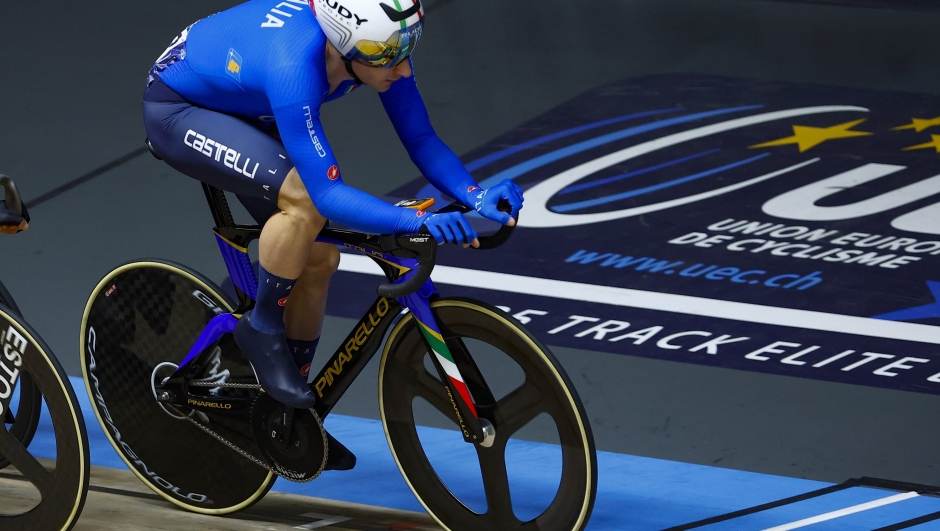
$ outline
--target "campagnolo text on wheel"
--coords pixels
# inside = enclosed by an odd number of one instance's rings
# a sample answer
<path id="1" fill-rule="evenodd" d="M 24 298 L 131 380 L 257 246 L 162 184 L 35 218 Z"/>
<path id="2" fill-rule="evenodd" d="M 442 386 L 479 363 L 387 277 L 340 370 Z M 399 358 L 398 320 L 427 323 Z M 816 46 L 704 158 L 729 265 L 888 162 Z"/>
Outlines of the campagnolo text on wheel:
<path id="1" fill-rule="evenodd" d="M 151 152 L 177 170 L 201 181 L 214 217 L 216 239 L 239 297 L 233 302 L 199 273 L 163 260 L 136 261 L 116 268 L 96 286 L 86 307 L 82 331 L 83 369 L 96 413 L 115 448 L 138 477 L 170 502 L 197 512 L 221 514 L 241 509 L 261 498 L 277 476 L 300 482 L 313 480 L 323 471 L 354 468 L 355 455 L 323 429 L 323 420 L 372 356 L 380 350 L 380 405 L 388 443 L 406 482 L 430 514 L 447 529 L 526 528 L 573 530 L 585 527 L 594 501 L 596 458 L 590 428 L 576 392 L 548 349 L 498 309 L 476 300 L 443 298 L 429 280 L 439 243 L 488 248 L 504 241 L 522 209 L 523 191 L 510 180 L 482 189 L 433 130 L 414 77 L 412 53 L 423 29 L 424 13 L 420 1 L 354 0 L 345 2 L 253 0 L 189 25 L 170 45 L 150 71 L 144 96 L 144 123 Z M 364 85 L 376 91 L 405 149 L 431 183 L 457 202 L 433 212 L 432 201 L 411 200 L 393 206 L 345 184 L 319 118 L 321 105 Z M 514 514 L 506 474 L 506 441 L 521 427 L 542 413 L 551 416 L 558 429 L 562 451 L 562 482 L 552 503 L 536 519 L 522 523 Z M 339 263 L 338 245 L 372 257 L 388 276 L 375 302 L 309 385 L 306 376 L 319 341 L 329 280 Z M 421 446 L 411 410 L 415 397 L 422 397 L 447 417 L 478 453 L 489 508 L 481 514 L 470 510 L 440 481 Z M 520 389 L 496 399 L 473 357 L 476 342 L 490 344 L 525 373 Z M 491 239 L 481 238 L 464 215 L 472 211 L 505 227 Z M 224 193 L 235 195 L 258 225 L 236 226 Z M 256 275 L 246 249 L 257 238 L 260 263 Z M 362 157 L 378 138 L 361 130 Z M 352 229 L 329 228 L 327 219 Z"/>

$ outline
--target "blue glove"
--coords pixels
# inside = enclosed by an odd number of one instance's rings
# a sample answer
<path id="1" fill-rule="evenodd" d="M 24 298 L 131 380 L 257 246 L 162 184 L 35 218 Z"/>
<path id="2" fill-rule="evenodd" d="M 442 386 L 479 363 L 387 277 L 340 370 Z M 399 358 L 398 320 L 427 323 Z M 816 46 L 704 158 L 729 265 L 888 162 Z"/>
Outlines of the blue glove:
<path id="1" fill-rule="evenodd" d="M 508 224 L 510 218 L 516 218 L 523 205 L 523 190 L 514 182 L 507 179 L 485 190 L 478 189 L 470 193 L 471 205 L 483 217 L 499 222 L 504 225 Z M 501 199 L 507 201 L 510 206 L 510 214 L 499 210 L 498 206 Z"/>
<path id="2" fill-rule="evenodd" d="M 457 212 L 450 212 L 441 214 L 430 214 L 424 224 L 428 229 L 431 234 L 439 244 L 446 242 L 454 243 L 469 244 L 478 236 L 476 232 L 462 214 Z"/>

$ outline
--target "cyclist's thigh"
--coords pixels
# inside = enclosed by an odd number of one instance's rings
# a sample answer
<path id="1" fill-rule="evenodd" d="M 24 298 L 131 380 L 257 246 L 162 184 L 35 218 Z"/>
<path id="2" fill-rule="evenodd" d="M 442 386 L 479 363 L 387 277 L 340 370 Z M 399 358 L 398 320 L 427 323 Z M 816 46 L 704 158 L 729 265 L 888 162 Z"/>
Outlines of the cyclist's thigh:
<path id="1" fill-rule="evenodd" d="M 238 196 L 257 198 L 276 207 L 281 184 L 293 166 L 281 142 L 239 118 L 195 105 L 177 94 L 160 80 L 156 80 L 148 89 L 144 97 L 144 121 L 148 137 L 156 154 L 178 171 Z"/>

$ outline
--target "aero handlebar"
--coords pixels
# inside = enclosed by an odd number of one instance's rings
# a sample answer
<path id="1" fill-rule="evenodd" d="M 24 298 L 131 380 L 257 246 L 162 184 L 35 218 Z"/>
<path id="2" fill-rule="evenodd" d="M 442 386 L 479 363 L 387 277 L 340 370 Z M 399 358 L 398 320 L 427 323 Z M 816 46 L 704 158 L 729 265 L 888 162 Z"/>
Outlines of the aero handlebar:
<path id="1" fill-rule="evenodd" d="M 436 262 L 437 244 L 433 237 L 428 233 L 426 228 L 422 227 L 422 231 L 417 234 L 403 236 L 395 239 L 398 248 L 411 250 L 418 259 L 417 267 L 406 281 L 399 283 L 385 283 L 378 286 L 377 291 L 379 295 L 388 298 L 400 298 L 416 291 L 428 280 Z"/>
<path id="2" fill-rule="evenodd" d="M 416 291 L 429 279 L 436 262 L 437 243 L 424 226 L 420 233 L 395 238 L 392 248 L 411 250 L 419 261 L 416 269 L 406 281 L 399 283 L 389 283 L 381 284 L 377 289 L 378 294 L 387 298 L 400 298 Z M 480 245 L 478 249 L 492 249 L 506 243 L 515 228 L 504 224 L 497 232 L 491 235 L 478 237 Z M 437 213 L 456 212 L 466 213 L 472 210 L 466 206 L 455 202 L 437 211 Z M 508 202 L 500 200 L 500 210 L 508 212 L 510 208 Z"/>
<path id="3" fill-rule="evenodd" d="M 17 216 L 22 216 L 23 211 L 21 198 L 11 178 L 4 175 L 0 174 L 0 185 L 4 188 L 6 193 L 4 202 L 8 212 Z"/>

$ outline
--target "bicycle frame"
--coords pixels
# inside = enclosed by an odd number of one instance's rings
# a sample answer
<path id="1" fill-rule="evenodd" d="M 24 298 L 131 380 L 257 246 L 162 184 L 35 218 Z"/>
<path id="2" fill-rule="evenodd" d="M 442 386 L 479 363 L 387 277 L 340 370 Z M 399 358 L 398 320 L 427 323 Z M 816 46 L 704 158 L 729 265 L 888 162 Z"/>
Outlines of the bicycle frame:
<path id="1" fill-rule="evenodd" d="M 405 310 L 410 311 L 416 320 L 423 340 L 448 394 L 465 441 L 486 444 L 487 434 L 482 421 L 495 402 L 481 374 L 460 343 L 453 349 L 449 348 L 432 313 L 430 301 L 439 295 L 431 280 L 427 280 L 417 291 L 398 299 L 378 296 L 344 341 L 312 381 L 312 387 L 318 396 L 314 410 L 324 419 L 382 345 L 386 331 Z M 248 244 L 260 236 L 260 227 L 235 225 L 222 191 L 203 184 L 216 224 L 214 231 L 221 252 L 239 299 L 239 306 L 230 314 L 220 314 L 207 325 L 171 379 L 182 378 L 184 391 L 189 387 L 185 381 L 200 371 L 209 347 L 225 334 L 233 331 L 238 317 L 253 307 L 258 287 L 256 275 L 248 254 Z M 407 240 L 425 245 L 436 245 L 426 236 L 379 236 L 326 227 L 322 230 L 317 241 L 336 245 L 369 256 L 381 267 L 391 283 L 399 283 L 408 279 L 418 262 L 414 247 L 409 248 Z M 470 390 L 486 403 L 475 405 Z"/>

